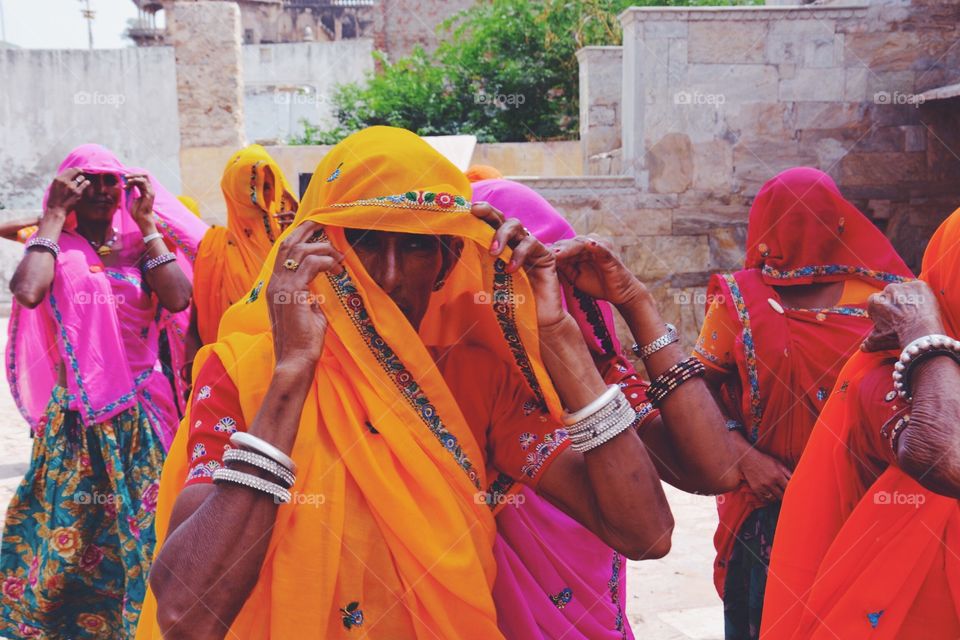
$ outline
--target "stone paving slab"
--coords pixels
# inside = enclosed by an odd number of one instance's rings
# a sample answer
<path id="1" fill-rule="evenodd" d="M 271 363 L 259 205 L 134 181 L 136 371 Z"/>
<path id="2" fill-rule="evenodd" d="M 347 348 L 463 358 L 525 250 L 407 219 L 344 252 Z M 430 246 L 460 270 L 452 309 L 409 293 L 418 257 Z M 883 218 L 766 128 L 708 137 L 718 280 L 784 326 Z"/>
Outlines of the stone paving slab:
<path id="1" fill-rule="evenodd" d="M 667 494 L 673 509 L 676 522 L 671 553 L 664 559 L 628 563 L 627 616 L 638 640 L 720 640 L 723 636 L 722 606 L 713 588 L 711 578 L 713 553 L 712 538 L 717 519 L 713 498 L 689 495 L 666 485 Z M 32 443 L 27 426 L 16 408 L 8 388 L 0 382 L 0 459 L 0 518 L 5 514 L 8 504 L 28 465 Z M 5 349 L 7 318 L 0 317 L 0 352 Z"/>

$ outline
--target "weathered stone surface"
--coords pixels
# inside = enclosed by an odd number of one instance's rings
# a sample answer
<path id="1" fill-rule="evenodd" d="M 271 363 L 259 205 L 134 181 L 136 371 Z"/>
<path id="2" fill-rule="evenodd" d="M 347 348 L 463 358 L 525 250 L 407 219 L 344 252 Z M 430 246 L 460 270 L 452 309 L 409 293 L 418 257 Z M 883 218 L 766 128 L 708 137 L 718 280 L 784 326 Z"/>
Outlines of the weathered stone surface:
<path id="1" fill-rule="evenodd" d="M 641 280 L 657 280 L 677 273 L 705 271 L 709 269 L 710 259 L 709 245 L 706 235 L 693 236 L 638 236 L 630 239 L 630 243 L 623 247 L 624 261 Z"/>
<path id="2" fill-rule="evenodd" d="M 796 128 L 801 130 L 810 129 L 834 129 L 858 126 L 863 120 L 865 109 L 860 103 L 810 102 L 798 102 L 796 106 Z"/>
<path id="3" fill-rule="evenodd" d="M 798 68 L 796 74 L 793 78 L 781 80 L 779 84 L 779 99 L 783 101 L 803 102 L 808 101 L 843 101 L 846 75 L 842 68 L 819 69 L 803 68 Z"/>
<path id="4" fill-rule="evenodd" d="M 721 22 L 694 22 L 689 25 L 688 58 L 689 63 L 766 63 L 765 49 L 768 27 L 767 23 L 753 23 Z"/>
<path id="5" fill-rule="evenodd" d="M 742 268 L 744 258 L 747 233 L 747 224 L 738 225 L 716 229 L 710 232 L 708 239 L 710 250 L 710 270 L 728 271 Z"/>
<path id="6" fill-rule="evenodd" d="M 704 94 L 703 103 L 708 104 L 707 96 L 713 95 L 722 96 L 724 104 L 759 102 L 775 102 L 778 98 L 778 74 L 775 66 L 762 64 L 691 64 L 688 69 L 685 86 L 677 87 L 677 90 Z"/>
<path id="7" fill-rule="evenodd" d="M 695 144 L 693 150 L 693 175 L 692 184 L 695 189 L 709 192 L 710 191 L 722 192 L 729 189 L 731 175 L 733 171 L 733 158 L 732 147 L 727 140 L 720 139 L 707 142 Z"/>
<path id="8" fill-rule="evenodd" d="M 666 135 L 650 148 L 646 164 L 650 172 L 650 186 L 652 191 L 665 193 L 680 192 L 684 191 L 691 186 L 693 175 L 693 150 L 688 136 L 680 133 L 671 133 Z"/>
<path id="9" fill-rule="evenodd" d="M 622 47 L 588 47 L 576 52 L 579 64 L 580 135 L 583 164 L 588 166 L 590 157 L 619 148 L 621 144 L 621 104 L 622 96 L 623 52 Z"/>
<path id="10" fill-rule="evenodd" d="M 240 13 L 236 4 L 230 2 L 201 1 L 175 4 L 169 18 L 177 68 L 177 82 L 181 148 L 229 146 L 236 148 L 244 145 L 242 50 Z"/>
<path id="11" fill-rule="evenodd" d="M 924 153 L 859 153 L 855 152 L 845 156 L 840 165 L 840 174 L 842 183 L 852 185 L 883 184 L 892 184 L 922 180 L 926 165 Z"/>

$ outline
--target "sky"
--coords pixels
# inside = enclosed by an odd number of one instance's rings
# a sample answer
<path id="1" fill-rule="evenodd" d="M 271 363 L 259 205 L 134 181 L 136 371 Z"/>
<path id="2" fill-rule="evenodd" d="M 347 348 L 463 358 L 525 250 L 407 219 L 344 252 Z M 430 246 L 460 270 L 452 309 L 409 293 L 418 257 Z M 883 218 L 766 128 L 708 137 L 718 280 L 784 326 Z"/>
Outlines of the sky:
<path id="1" fill-rule="evenodd" d="M 85 0 L 0 0 L 0 40 L 25 48 L 61 49 L 88 48 L 87 22 L 80 14 L 85 5 Z M 137 17 L 137 7 L 132 0 L 89 0 L 90 7 L 96 14 L 93 24 L 93 39 L 95 48 L 115 48 L 132 46 L 131 42 L 123 37 L 128 19 Z"/>

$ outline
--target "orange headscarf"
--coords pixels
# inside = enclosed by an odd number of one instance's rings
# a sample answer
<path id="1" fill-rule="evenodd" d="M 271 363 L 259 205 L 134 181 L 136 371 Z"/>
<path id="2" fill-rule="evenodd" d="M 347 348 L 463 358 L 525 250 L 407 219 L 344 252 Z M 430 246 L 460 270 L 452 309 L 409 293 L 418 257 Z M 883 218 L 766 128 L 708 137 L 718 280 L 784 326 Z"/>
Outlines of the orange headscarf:
<path id="1" fill-rule="evenodd" d="M 321 638 L 339 623 L 337 583 L 346 510 L 368 509 L 376 526 L 373 538 L 390 553 L 382 567 L 371 554 L 373 574 L 396 573 L 407 591 L 383 607 L 405 607 L 417 639 L 501 638 L 491 593 L 495 572 L 493 515 L 478 493 L 487 487 L 484 456 L 455 398 L 426 347 L 465 341 L 480 344 L 517 368 L 545 407 L 558 416 L 561 407 L 541 364 L 532 291 L 525 275 L 504 273 L 505 262 L 488 254 L 494 230 L 469 213 L 470 186 L 463 174 L 417 136 L 400 128 L 374 127 L 348 137 L 330 151 L 317 168 L 294 226 L 306 221 L 321 222 L 330 241 L 346 255 L 344 275 L 319 275 L 311 288 L 330 324 L 314 381 L 303 408 L 297 440 L 291 454 L 299 468 L 295 493 L 326 496 L 323 509 L 280 507 L 260 578 L 232 627 L 244 639 Z M 455 236 L 464 240 L 462 255 L 441 289 L 433 294 L 419 334 L 387 295 L 370 278 L 344 238 L 343 227 Z M 237 388 L 245 420 L 252 421 L 269 384 L 274 360 L 265 292 L 277 256 L 273 248 L 249 296 L 231 307 L 222 319 L 220 341 L 199 351 L 197 372 L 211 352 L 217 354 Z M 157 520 L 158 549 L 166 536 L 171 509 L 187 473 L 189 426 L 180 429 L 163 470 Z M 159 638 L 155 599 L 148 593 L 137 638 Z M 377 440 L 365 438 L 367 417 L 376 422 Z M 479 295 L 497 303 L 476 304 Z"/>
<path id="2" fill-rule="evenodd" d="M 281 231 L 276 215 L 290 210 L 291 202 L 295 208 L 296 200 L 280 168 L 262 146 L 250 145 L 234 154 L 227 163 L 221 182 L 221 187 L 227 207 L 227 226 L 213 226 L 205 235 L 200 245 L 195 265 L 194 290 L 199 334 L 204 344 L 214 342 L 222 315 L 228 307 L 249 291 L 251 284 L 262 268 L 264 260 Z"/>
<path id="3" fill-rule="evenodd" d="M 853 429 L 880 429 L 881 425 L 860 423 L 860 381 L 879 368 L 891 372 L 895 351 L 874 354 L 856 353 L 841 371 L 836 389 L 824 408 L 785 495 L 772 554 L 762 619 L 761 637 L 773 639 L 868 638 L 879 640 L 921 636 L 903 635 L 905 625 L 922 625 L 924 638 L 956 638 L 960 630 L 954 627 L 960 606 L 960 511 L 957 500 L 927 490 L 897 467 L 890 466 L 867 488 L 857 472 L 861 464 L 846 447 Z M 947 334 L 960 338 L 960 209 L 937 230 L 926 251 L 920 278 L 928 283 L 937 297 Z M 907 619 L 929 575 L 936 571 L 945 573 L 953 606 L 941 608 L 951 616 Z M 883 497 L 907 494 L 916 498 L 902 505 Z"/>
<path id="4" fill-rule="evenodd" d="M 499 170 L 491 166 L 479 164 L 475 164 L 470 166 L 466 172 L 467 177 L 472 184 L 483 180 L 494 179 L 502 179 L 504 176 Z"/>

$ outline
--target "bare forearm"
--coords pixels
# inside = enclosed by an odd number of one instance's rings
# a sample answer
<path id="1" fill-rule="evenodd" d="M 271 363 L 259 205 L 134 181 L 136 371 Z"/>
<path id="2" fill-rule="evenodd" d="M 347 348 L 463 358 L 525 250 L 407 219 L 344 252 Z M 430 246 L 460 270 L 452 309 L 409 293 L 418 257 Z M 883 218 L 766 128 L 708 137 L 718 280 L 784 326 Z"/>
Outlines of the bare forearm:
<path id="1" fill-rule="evenodd" d="M 572 412 L 584 407 L 601 395 L 606 390 L 606 386 L 595 365 L 583 340 L 582 335 L 574 319 L 566 313 L 563 320 L 549 327 L 540 329 L 540 343 L 542 359 L 561 401 L 568 410 Z"/>
<path id="2" fill-rule="evenodd" d="M 19 303 L 30 308 L 37 306 L 47 294 L 54 278 L 56 260 L 52 253 L 44 249 L 37 248 L 26 251 L 11 280 L 10 289 Z M 59 240 L 66 214 L 62 211 L 56 211 L 50 210 L 45 213 L 39 224 L 37 236 L 49 239 L 55 242 Z"/>
<path id="3" fill-rule="evenodd" d="M 666 427 L 665 432 L 676 453 L 675 458 L 681 467 L 677 472 L 687 476 L 682 483 L 686 486 L 695 486 L 699 492 L 716 493 L 732 490 L 738 485 L 740 476 L 737 470 L 737 458 L 729 447 L 724 418 L 707 384 L 701 379 L 693 379 L 678 387 L 660 403 L 660 412 Z M 649 296 L 640 296 L 618 307 L 638 344 L 649 344 L 664 334 L 665 330 L 663 321 Z M 655 352 L 644 361 L 649 377 L 654 379 L 685 358 L 686 354 L 677 342 Z"/>
<path id="4" fill-rule="evenodd" d="M 171 261 L 145 272 L 145 279 L 152 290 L 156 292 L 161 306 L 170 311 L 176 312 L 188 308 L 192 294 L 192 285 L 176 261 Z M 142 260 L 145 262 L 150 259 L 160 256 L 169 250 L 161 239 L 154 239 L 145 248 Z M 143 230 L 145 236 L 155 232 L 156 228 Z"/>
<path id="5" fill-rule="evenodd" d="M 938 356 L 917 365 L 912 377 L 913 400 L 910 415 L 910 425 L 901 434 L 898 441 L 898 460 L 901 468 L 928 489 L 955 498 L 960 498 L 960 412 L 960 366 L 949 357 Z"/>
<path id="6" fill-rule="evenodd" d="M 176 509 L 171 524 L 172 532 L 157 558 L 151 578 L 159 603 L 161 626 L 166 637 L 187 638 L 206 638 L 223 637 L 256 583 L 269 543 L 278 507 L 273 497 L 248 488 L 225 483 L 214 486 L 203 501 L 178 524 Z M 278 367 L 260 410 L 250 426 L 249 432 L 268 441 L 286 453 L 291 451 L 296 437 L 301 411 L 292 408 L 302 408 L 312 376 Z M 243 471 L 264 475 L 255 468 L 243 466 Z"/>

